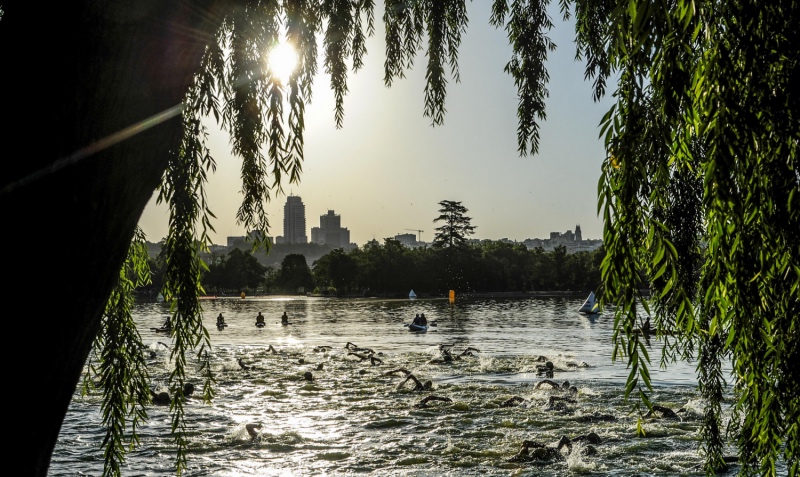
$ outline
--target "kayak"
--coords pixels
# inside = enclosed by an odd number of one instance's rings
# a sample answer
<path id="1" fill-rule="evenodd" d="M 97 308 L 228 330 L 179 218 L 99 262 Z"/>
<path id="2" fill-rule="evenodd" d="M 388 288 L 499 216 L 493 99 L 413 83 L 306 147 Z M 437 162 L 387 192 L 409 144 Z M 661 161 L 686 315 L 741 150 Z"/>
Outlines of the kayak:
<path id="1" fill-rule="evenodd" d="M 263 322 L 257 322 L 255 325 L 255 326 L 260 328 L 265 326 L 267 324 Z"/>
<path id="2" fill-rule="evenodd" d="M 421 325 L 413 324 L 413 323 L 408 325 L 409 331 L 414 332 L 419 332 L 423 333 L 428 331 L 428 326 L 426 325 Z"/>
<path id="3" fill-rule="evenodd" d="M 155 332 L 165 332 L 167 333 L 171 331 L 171 328 L 159 328 L 151 327 L 150 329 Z"/>

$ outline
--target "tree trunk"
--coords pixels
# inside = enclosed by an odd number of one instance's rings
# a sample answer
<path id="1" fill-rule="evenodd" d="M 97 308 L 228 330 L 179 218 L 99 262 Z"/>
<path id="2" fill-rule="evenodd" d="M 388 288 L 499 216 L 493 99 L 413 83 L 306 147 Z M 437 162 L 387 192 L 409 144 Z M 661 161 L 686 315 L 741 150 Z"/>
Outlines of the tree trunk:
<path id="1" fill-rule="evenodd" d="M 16 475 L 46 476 L 60 428 L 97 332 L 104 306 L 126 253 L 133 231 L 167 164 L 169 152 L 177 147 L 182 129 L 179 114 L 162 122 L 147 122 L 129 138 L 102 143 L 119 132 L 179 105 L 200 63 L 205 43 L 211 41 L 220 21 L 212 0 L 83 1 L 73 2 L 16 2 L 3 4 L 4 15 L 0 22 L 0 42 L 3 46 L 3 108 L 6 119 L 2 148 L 5 165 L 0 200 L 4 230 L 0 244 L 7 257 L 25 252 L 25 256 L 7 261 L 5 285 L 14 290 L 5 307 L 13 332 L 26 331 L 19 346 L 6 342 L 6 382 L 14 388 L 13 412 L 24 419 L 11 449 Z"/>

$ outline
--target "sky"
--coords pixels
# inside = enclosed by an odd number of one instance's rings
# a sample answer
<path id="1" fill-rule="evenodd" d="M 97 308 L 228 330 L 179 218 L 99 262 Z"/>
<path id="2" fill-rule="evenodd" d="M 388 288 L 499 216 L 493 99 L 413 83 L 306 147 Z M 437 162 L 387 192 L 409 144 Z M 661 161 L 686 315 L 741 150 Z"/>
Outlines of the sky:
<path id="1" fill-rule="evenodd" d="M 512 54 L 505 32 L 490 25 L 490 2 L 467 2 L 470 21 L 459 51 L 460 83 L 449 77 L 444 125 L 434 126 L 423 116 L 426 58 L 421 50 L 412 69 L 388 88 L 383 85 L 384 42 L 381 3 L 377 2 L 375 35 L 368 40 L 364 68 L 349 74 L 343 128 L 335 129 L 334 100 L 324 68 L 315 80 L 312 101 L 306 108 L 305 157 L 300 184 L 284 184 L 284 193 L 301 197 L 305 206 L 307 236 L 329 209 L 341 216 L 341 226 L 349 229 L 352 243 L 360 244 L 412 232 L 425 242 L 433 241 L 440 200 L 460 201 L 476 229 L 472 238 L 498 240 L 504 238 L 520 241 L 530 238 L 549 238 L 550 232 L 566 232 L 580 225 L 584 239 L 602 239 L 603 223 L 597 212 L 597 186 L 605 153 L 600 135 L 599 122 L 613 102 L 609 97 L 593 102 L 591 80 L 584 80 L 584 63 L 575 60 L 574 25 L 562 22 L 556 3 L 550 15 L 555 25 L 549 36 L 558 45 L 547 61 L 549 76 L 546 120 L 540 124 L 540 147 L 538 155 L 520 156 L 517 150 L 517 95 L 512 78 L 502 71 Z M 241 159 L 230 154 L 229 137 L 209 119 L 211 153 L 217 164 L 217 172 L 209 175 L 208 202 L 215 216 L 211 237 L 214 244 L 226 244 L 228 236 L 245 236 L 244 227 L 236 223 L 236 213 L 242 200 L 240 175 Z M 155 193 L 139 222 L 149 241 L 158 242 L 167 235 L 169 215 L 165 205 L 156 205 Z M 283 212 L 286 196 L 279 196 L 266 205 L 270 223 L 269 236 L 283 235 Z"/>

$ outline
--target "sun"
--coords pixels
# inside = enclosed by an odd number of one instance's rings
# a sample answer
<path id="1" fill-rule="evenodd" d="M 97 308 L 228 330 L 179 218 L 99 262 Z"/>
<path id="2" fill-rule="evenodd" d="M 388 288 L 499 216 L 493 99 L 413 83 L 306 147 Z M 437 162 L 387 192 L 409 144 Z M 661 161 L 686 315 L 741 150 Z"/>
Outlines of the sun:
<path id="1" fill-rule="evenodd" d="M 297 64 L 297 55 L 293 47 L 287 43 L 278 43 L 272 50 L 269 55 L 268 65 L 272 75 L 278 79 L 284 86 L 288 81 L 291 74 L 294 70 Z"/>

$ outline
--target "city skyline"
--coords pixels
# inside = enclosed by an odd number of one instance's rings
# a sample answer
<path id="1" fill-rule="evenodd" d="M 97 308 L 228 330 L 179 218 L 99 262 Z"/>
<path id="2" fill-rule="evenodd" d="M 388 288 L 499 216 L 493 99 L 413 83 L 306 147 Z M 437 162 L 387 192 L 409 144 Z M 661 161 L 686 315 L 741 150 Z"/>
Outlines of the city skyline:
<path id="1" fill-rule="evenodd" d="M 305 207 L 301 196 L 289 195 L 284 205 L 284 230 L 283 235 L 268 235 L 277 244 L 300 244 L 309 243 L 330 245 L 334 248 L 350 248 L 350 230 L 346 227 L 341 227 L 341 214 L 336 214 L 334 210 L 330 209 L 324 214 L 320 215 L 318 227 L 303 228 L 308 223 L 305 213 Z M 523 239 L 504 237 L 495 240 L 508 240 L 514 242 L 524 243 L 531 248 L 541 243 L 563 244 L 572 242 L 579 243 L 583 240 L 581 225 L 577 223 L 574 228 L 563 231 L 550 231 L 547 237 L 527 237 Z M 413 238 L 414 244 L 429 244 L 433 241 L 423 241 L 418 234 L 421 230 L 406 229 L 406 231 L 397 233 L 391 237 L 383 237 L 399 239 L 402 243 L 409 245 L 407 238 Z M 227 245 L 231 246 L 232 239 L 237 239 L 244 236 L 226 236 Z M 492 240 L 469 237 L 468 241 Z M 600 238 L 595 239 L 587 238 L 586 242 L 600 242 Z M 365 243 L 354 244 L 361 247 Z M 412 235 L 409 231 L 418 232 Z M 310 236 L 310 240 L 305 240 Z M 296 237 L 293 239 L 287 237 Z"/>
<path id="2" fill-rule="evenodd" d="M 353 243 L 363 244 L 372 239 L 381 240 L 412 230 L 420 230 L 421 241 L 432 241 L 440 200 L 461 201 L 476 228 L 474 238 L 496 240 L 503 238 L 522 241 L 528 238 L 547 238 L 552 231 L 564 231 L 580 223 L 584 237 L 602 239 L 602 220 L 597 215 L 597 183 L 605 154 L 598 124 L 612 103 L 609 98 L 593 103 L 591 81 L 584 81 L 584 63 L 574 61 L 574 25 L 562 22 L 556 5 L 549 8 L 555 27 L 549 34 L 559 48 L 550 54 L 546 120 L 540 122 L 540 149 L 538 155 L 521 157 L 517 150 L 517 97 L 512 78 L 502 71 L 512 52 L 504 32 L 488 25 L 489 5 L 470 3 L 470 23 L 462 41 L 459 59 L 461 82 L 449 81 L 446 103 L 447 112 L 442 126 L 431 127 L 429 119 L 423 117 L 425 58 L 421 53 L 406 78 L 396 80 L 390 89 L 383 85 L 384 38 L 381 22 L 376 22 L 375 36 L 368 39 L 364 68 L 357 73 L 349 72 L 343 128 L 336 130 L 333 118 L 334 97 L 322 72 L 315 80 L 313 101 L 306 109 L 305 158 L 300 184 L 283 183 L 283 193 L 265 205 L 270 221 L 269 236 L 281 235 L 282 208 L 287 195 L 299 195 L 313 217 L 332 209 L 346 217 Z M 209 176 L 207 200 L 215 216 L 211 238 L 214 243 L 224 243 L 225 237 L 245 235 L 244 228 L 234 222 L 241 200 L 240 159 L 231 156 L 228 138 L 209 119 L 209 147 L 217 162 L 217 171 Z M 155 206 L 153 199 L 139 222 L 151 242 L 165 238 L 169 219 L 165 205 Z"/>

